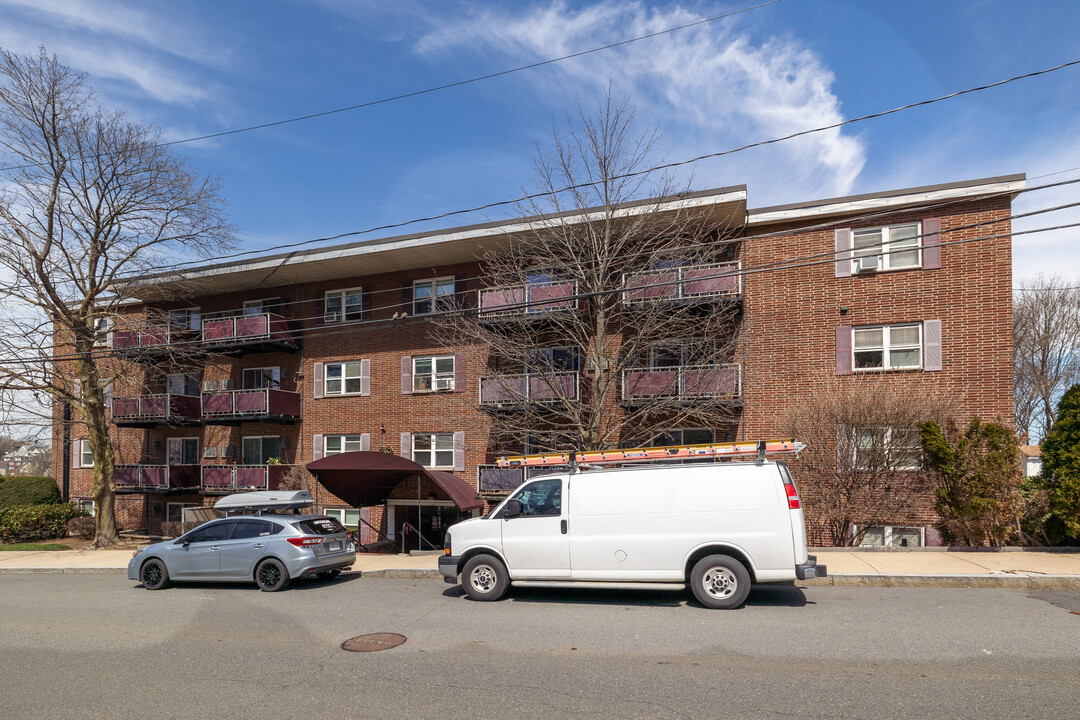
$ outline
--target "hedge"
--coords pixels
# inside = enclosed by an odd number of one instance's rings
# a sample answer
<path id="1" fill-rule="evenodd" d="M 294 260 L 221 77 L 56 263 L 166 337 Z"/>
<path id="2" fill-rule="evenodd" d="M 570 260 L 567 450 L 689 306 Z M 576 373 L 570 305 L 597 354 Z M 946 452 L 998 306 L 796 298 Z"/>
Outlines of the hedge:
<path id="1" fill-rule="evenodd" d="M 67 533 L 67 522 L 75 518 L 85 516 L 86 512 L 71 503 L 64 504 L 30 505 L 8 508 L 0 511 L 0 542 L 8 543 L 17 542 L 32 542 L 65 537 Z"/>
<path id="2" fill-rule="evenodd" d="M 13 476 L 0 479 L 0 510 L 12 507 L 31 505 L 48 505 L 58 503 L 62 500 L 55 481 L 52 477 L 34 476 Z"/>

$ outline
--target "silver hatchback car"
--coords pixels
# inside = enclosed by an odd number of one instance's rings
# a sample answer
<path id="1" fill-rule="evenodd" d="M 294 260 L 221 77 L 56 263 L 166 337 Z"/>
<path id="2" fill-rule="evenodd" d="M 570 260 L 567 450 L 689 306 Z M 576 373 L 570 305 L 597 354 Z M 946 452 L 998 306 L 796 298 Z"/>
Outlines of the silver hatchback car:
<path id="1" fill-rule="evenodd" d="M 277 505 L 251 507 L 256 514 L 221 518 L 205 523 L 176 539 L 152 544 L 135 552 L 128 566 L 128 579 L 140 581 L 146 589 L 157 590 L 174 581 L 254 581 L 262 591 L 272 592 L 285 588 L 292 579 L 314 575 L 324 579 L 332 578 L 355 563 L 356 549 L 347 530 L 336 519 L 319 515 L 280 514 L 271 512 Z"/>

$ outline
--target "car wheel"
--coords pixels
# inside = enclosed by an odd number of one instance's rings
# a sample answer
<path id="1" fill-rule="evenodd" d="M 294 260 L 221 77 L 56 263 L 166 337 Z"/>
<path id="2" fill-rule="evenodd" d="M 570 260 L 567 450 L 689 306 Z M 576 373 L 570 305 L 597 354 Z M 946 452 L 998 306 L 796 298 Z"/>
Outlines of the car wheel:
<path id="1" fill-rule="evenodd" d="M 289 573 L 283 563 L 276 559 L 270 558 L 260 563 L 255 570 L 255 580 L 260 589 L 265 592 L 273 592 L 278 591 L 286 587 L 290 579 Z"/>
<path id="2" fill-rule="evenodd" d="M 484 554 L 473 557 L 466 562 L 461 574 L 463 588 L 471 599 L 479 601 L 492 601 L 497 600 L 505 594 L 509 585 L 508 573 L 503 563 L 494 556 Z"/>
<path id="3" fill-rule="evenodd" d="M 750 576 L 745 566 L 734 558 L 724 555 L 712 555 L 704 558 L 696 563 L 691 573 L 691 589 L 696 599 L 707 608 L 716 609 L 728 609 L 737 607 L 745 601 L 750 589 Z"/>
<path id="4" fill-rule="evenodd" d="M 168 572 L 164 562 L 156 558 L 151 558 L 142 564 L 139 575 L 140 580 L 144 588 L 148 590 L 156 590 L 161 589 L 167 586 L 169 582 Z"/>
<path id="5" fill-rule="evenodd" d="M 316 576 L 321 579 L 326 580 L 335 578 L 341 573 L 341 569 L 335 569 L 333 570 L 316 572 Z"/>

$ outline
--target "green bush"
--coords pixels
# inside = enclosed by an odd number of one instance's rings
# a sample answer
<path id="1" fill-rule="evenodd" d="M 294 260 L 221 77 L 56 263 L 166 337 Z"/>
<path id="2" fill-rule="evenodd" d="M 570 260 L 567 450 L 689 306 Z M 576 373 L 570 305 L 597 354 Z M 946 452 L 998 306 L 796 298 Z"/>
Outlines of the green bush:
<path id="1" fill-rule="evenodd" d="M 35 476 L 13 476 L 4 478 L 0 483 L 0 510 L 12 507 L 31 505 L 47 505 L 59 503 L 61 499 L 55 480 L 51 477 Z"/>
<path id="2" fill-rule="evenodd" d="M 87 515 L 84 511 L 72 504 L 29 505 L 9 508 L 0 511 L 0 542 L 30 542 L 65 537 L 67 532 L 67 523 L 74 518 Z"/>

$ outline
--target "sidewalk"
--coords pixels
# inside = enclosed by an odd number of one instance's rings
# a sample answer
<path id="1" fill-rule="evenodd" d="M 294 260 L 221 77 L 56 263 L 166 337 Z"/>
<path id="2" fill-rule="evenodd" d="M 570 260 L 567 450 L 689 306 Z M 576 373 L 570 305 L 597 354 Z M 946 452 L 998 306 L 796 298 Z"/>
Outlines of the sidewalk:
<path id="1" fill-rule="evenodd" d="M 855 550 L 826 548 L 810 550 L 828 570 L 828 577 L 798 583 L 806 585 L 914 587 L 949 587 L 1080 590 L 1080 551 L 1058 551 L 1018 548 L 987 550 L 912 549 L 908 550 Z M 124 573 L 132 554 L 130 550 L 117 551 L 0 552 L 0 574 L 43 573 Z M 352 569 L 365 577 L 441 578 L 437 569 L 437 556 L 382 555 L 360 553 Z"/>

